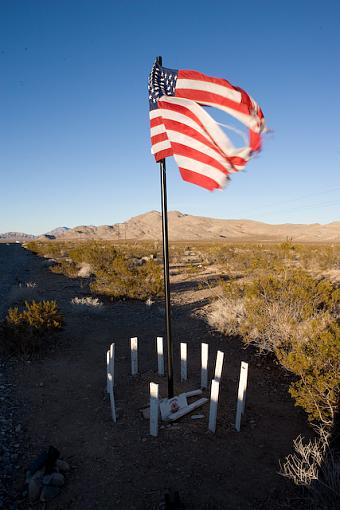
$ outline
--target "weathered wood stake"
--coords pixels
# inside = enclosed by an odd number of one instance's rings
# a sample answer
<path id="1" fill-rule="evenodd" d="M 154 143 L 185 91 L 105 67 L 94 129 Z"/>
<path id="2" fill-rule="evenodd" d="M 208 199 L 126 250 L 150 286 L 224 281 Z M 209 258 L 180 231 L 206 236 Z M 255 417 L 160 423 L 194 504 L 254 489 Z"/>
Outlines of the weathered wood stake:
<path id="1" fill-rule="evenodd" d="M 202 342 L 201 347 L 201 388 L 206 389 L 208 386 L 208 344 Z"/>
<path id="2" fill-rule="evenodd" d="M 220 382 L 222 373 L 224 357 L 224 352 L 218 350 L 216 358 L 215 373 L 214 379 Z"/>
<path id="3" fill-rule="evenodd" d="M 241 417 L 243 413 L 244 415 L 245 409 L 245 403 L 247 383 L 248 363 L 244 362 L 241 362 L 240 374 L 238 390 L 238 394 L 237 407 L 236 414 L 235 427 L 238 432 L 240 431 L 241 423 Z"/>
<path id="4" fill-rule="evenodd" d="M 131 374 L 133 375 L 137 375 L 138 371 L 138 337 L 134 337 L 130 339 L 131 359 Z"/>
<path id="5" fill-rule="evenodd" d="M 218 404 L 219 390 L 220 381 L 213 379 L 211 385 L 210 407 L 209 414 L 209 423 L 208 427 L 211 432 L 215 433 L 216 429 L 217 413 Z"/>
<path id="6" fill-rule="evenodd" d="M 180 347 L 181 365 L 181 381 L 186 381 L 187 379 L 187 343 L 180 343 Z"/>
<path id="7" fill-rule="evenodd" d="M 164 358 L 163 341 L 163 337 L 157 337 L 157 349 L 158 369 L 158 373 L 160 376 L 164 376 L 165 371 L 164 368 Z"/>
<path id="8" fill-rule="evenodd" d="M 154 436 L 158 436 L 158 432 L 159 410 L 159 385 L 151 382 L 150 385 L 150 435 Z"/>

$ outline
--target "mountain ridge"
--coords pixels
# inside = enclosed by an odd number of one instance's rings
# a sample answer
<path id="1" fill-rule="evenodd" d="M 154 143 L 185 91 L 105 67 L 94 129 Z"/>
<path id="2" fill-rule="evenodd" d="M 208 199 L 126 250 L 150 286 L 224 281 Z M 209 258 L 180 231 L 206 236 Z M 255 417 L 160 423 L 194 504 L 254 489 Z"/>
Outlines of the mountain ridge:
<path id="1" fill-rule="evenodd" d="M 240 219 L 224 219 L 190 215 L 179 211 L 168 211 L 169 227 L 169 239 L 176 241 L 224 240 L 235 241 L 282 241 L 286 239 L 291 239 L 296 242 L 340 242 L 340 221 L 336 221 L 326 224 L 315 223 L 311 224 L 294 224 L 290 223 L 276 224 L 270 224 L 256 220 Z M 136 240 L 159 240 L 162 236 L 161 213 L 154 210 L 132 217 L 124 222 L 111 225 L 80 225 L 73 228 L 59 227 L 41 236 L 32 236 L 21 233 L 12 233 L 0 234 L 0 240 L 9 240 L 11 234 L 14 240 L 21 240 L 38 239 L 58 239 L 63 240 L 92 239 L 121 240 L 127 239 Z"/>

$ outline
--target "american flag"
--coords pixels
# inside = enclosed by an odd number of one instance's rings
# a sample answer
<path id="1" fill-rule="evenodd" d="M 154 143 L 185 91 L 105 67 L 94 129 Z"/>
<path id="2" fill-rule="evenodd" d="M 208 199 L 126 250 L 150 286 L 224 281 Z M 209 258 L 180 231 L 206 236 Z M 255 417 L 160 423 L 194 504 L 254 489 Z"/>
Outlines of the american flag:
<path id="1" fill-rule="evenodd" d="M 169 156 L 174 156 L 182 177 L 186 181 L 193 183 L 209 190 L 222 189 L 229 178 L 229 174 L 242 170 L 252 155 L 261 149 L 261 134 L 265 129 L 264 117 L 261 109 L 254 99 L 243 90 L 224 79 L 211 77 L 196 71 L 186 70 L 176 70 L 163 67 L 156 62 L 153 66 L 148 82 L 152 151 L 157 162 Z M 211 106 L 224 111 L 245 125 L 249 131 L 249 140 L 243 148 L 236 147 L 219 125 L 202 106 Z"/>

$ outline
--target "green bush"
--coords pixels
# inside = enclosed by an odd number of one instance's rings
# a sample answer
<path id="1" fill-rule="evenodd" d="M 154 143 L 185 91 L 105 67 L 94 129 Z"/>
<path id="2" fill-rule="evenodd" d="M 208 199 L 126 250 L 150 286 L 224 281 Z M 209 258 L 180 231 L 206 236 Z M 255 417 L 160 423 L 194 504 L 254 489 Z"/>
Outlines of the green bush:
<path id="1" fill-rule="evenodd" d="M 109 273 L 101 271 L 97 275 L 96 279 L 90 286 L 92 291 L 110 296 L 116 298 L 146 299 L 150 297 L 159 296 L 162 292 L 163 286 L 162 271 L 162 267 L 154 261 L 150 260 L 140 265 L 119 255 L 115 259 L 110 268 Z"/>
<path id="2" fill-rule="evenodd" d="M 75 263 L 87 263 L 91 265 L 93 272 L 97 274 L 104 273 L 110 273 L 111 268 L 118 254 L 112 243 L 97 241 L 88 241 L 86 242 L 80 243 L 69 250 L 68 255 Z"/>
<path id="3" fill-rule="evenodd" d="M 290 352 L 278 349 L 277 354 L 279 360 L 283 366 L 298 376 L 299 380 L 293 383 L 290 388 L 290 393 L 296 399 L 296 404 L 304 408 L 308 415 L 310 421 L 321 422 L 325 425 L 332 425 L 339 397 L 340 373 L 340 326 L 334 321 L 328 324 L 324 330 L 320 331 L 318 321 L 313 321 L 310 335 L 302 341 L 296 341 L 291 347 Z"/>
<path id="4" fill-rule="evenodd" d="M 115 298 L 145 299 L 159 296 L 162 292 L 163 287 L 162 266 L 155 260 L 159 253 L 159 243 L 149 242 L 131 243 L 120 243 L 116 245 L 110 241 L 103 241 L 89 240 L 91 241 L 66 242 L 54 241 L 48 242 L 44 241 L 27 243 L 26 247 L 38 255 L 52 257 L 57 261 L 50 270 L 56 273 L 64 274 L 72 278 L 77 277 L 80 269 L 84 264 L 88 264 L 92 279 L 90 287 L 93 292 Z M 142 260 L 142 256 L 150 256 L 151 252 L 153 259 Z"/>
<path id="5" fill-rule="evenodd" d="M 240 331 L 246 342 L 253 342 L 262 350 L 269 350 L 273 351 L 284 344 L 289 348 L 292 340 L 297 335 L 303 334 L 307 322 L 316 317 L 325 319 L 335 306 L 339 293 L 328 280 L 317 281 L 307 273 L 299 269 L 288 272 L 280 276 L 263 275 L 251 281 L 243 287 L 245 314 L 245 318 L 240 326 Z"/>
<path id="6" fill-rule="evenodd" d="M 252 279 L 239 280 L 222 284 L 222 295 L 209 312 L 208 320 L 212 326 L 226 334 L 240 334 L 246 344 L 252 343 L 261 351 L 273 352 L 283 366 L 298 378 L 290 387 L 290 392 L 297 404 L 305 409 L 310 421 L 316 421 L 328 426 L 332 424 L 339 394 L 340 374 L 340 329 L 336 321 L 336 307 L 340 300 L 340 289 L 336 289 L 329 280 L 317 280 L 308 273 L 300 269 L 285 270 L 277 276 L 262 274 Z"/>
<path id="7" fill-rule="evenodd" d="M 2 350 L 11 354 L 30 354 L 38 350 L 47 334 L 53 331 L 61 329 L 63 325 L 63 318 L 55 301 L 44 301 L 38 302 L 34 301 L 28 302 L 26 300 L 24 308 L 20 310 L 18 307 L 10 308 L 5 319 L 1 325 L 2 333 Z"/>

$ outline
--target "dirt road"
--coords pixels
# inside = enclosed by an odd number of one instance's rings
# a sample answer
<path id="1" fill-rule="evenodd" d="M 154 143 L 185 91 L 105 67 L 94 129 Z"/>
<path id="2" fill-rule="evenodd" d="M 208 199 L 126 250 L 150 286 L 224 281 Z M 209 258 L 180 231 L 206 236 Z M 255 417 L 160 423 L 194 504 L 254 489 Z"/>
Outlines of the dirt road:
<path id="1" fill-rule="evenodd" d="M 291 484 L 278 475 L 279 459 L 291 452 L 293 439 L 300 434 L 308 434 L 304 413 L 295 407 L 288 394 L 288 378 L 271 360 L 258 357 L 251 349 L 244 350 L 240 341 L 213 334 L 204 322 L 192 315 L 193 310 L 203 304 L 193 301 L 174 306 L 173 319 L 175 346 L 175 382 L 177 393 L 199 387 L 200 344 L 207 341 L 210 352 L 209 372 L 211 376 L 217 349 L 225 351 L 225 364 L 222 378 L 217 433 L 213 435 L 207 432 L 208 406 L 203 407 L 204 418 L 196 421 L 187 416 L 174 425 L 162 425 L 158 439 L 148 435 L 148 420 L 143 419 L 139 411 L 148 401 L 148 383 L 152 381 L 161 383 L 161 395 L 165 396 L 166 382 L 156 375 L 155 337 L 164 334 L 162 314 L 158 303 L 148 306 L 140 302 L 105 302 L 100 312 L 70 304 L 71 298 L 89 296 L 85 280 L 70 279 L 50 272 L 45 261 L 16 246 L 0 245 L 1 289 L 2 314 L 10 302 L 19 302 L 22 297 L 16 288 L 17 280 L 34 282 L 38 285 L 26 293 L 37 299 L 57 299 L 65 317 L 65 326 L 56 343 L 52 341 L 45 349 L 40 359 L 9 364 L 10 377 L 15 386 L 15 396 L 22 403 L 19 410 L 24 436 L 22 451 L 23 458 L 17 471 L 17 488 L 23 481 L 26 467 L 31 459 L 50 444 L 60 449 L 64 458 L 70 462 L 72 468 L 62 493 L 48 505 L 48 509 L 156 509 L 168 489 L 178 490 L 187 509 L 281 509 L 291 494 Z M 116 396 L 119 422 L 112 424 L 105 387 L 106 351 L 112 340 L 116 345 Z M 238 377 L 241 359 L 249 363 L 249 384 L 246 418 L 239 434 L 234 429 L 234 423 Z M 129 375 L 129 339 L 138 335 L 140 355 L 140 375 L 134 378 Z M 179 383 L 179 341 L 188 341 L 189 359 L 189 380 L 187 384 Z M 178 285 L 174 289 L 177 296 L 189 287 Z M 19 503 L 18 508 L 27 508 L 27 503 Z"/>

